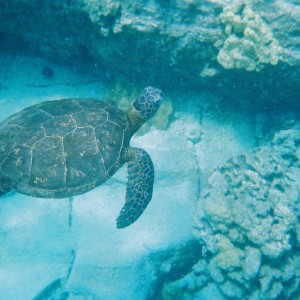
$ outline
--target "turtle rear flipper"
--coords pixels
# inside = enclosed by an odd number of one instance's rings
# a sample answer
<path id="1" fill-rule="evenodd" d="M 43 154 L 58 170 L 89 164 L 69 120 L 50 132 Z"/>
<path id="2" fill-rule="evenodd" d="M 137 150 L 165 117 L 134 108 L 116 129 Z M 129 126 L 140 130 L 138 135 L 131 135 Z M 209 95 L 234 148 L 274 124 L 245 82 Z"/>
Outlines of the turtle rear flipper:
<path id="1" fill-rule="evenodd" d="M 135 148 L 130 148 L 126 150 L 125 158 L 128 163 L 128 181 L 126 193 L 126 197 L 125 204 L 121 210 L 119 215 L 117 219 L 117 228 L 124 228 L 135 222 L 141 215 L 147 206 L 150 201 L 152 197 L 154 178 L 154 169 L 152 161 L 148 153 L 141 149 Z"/>
<path id="2" fill-rule="evenodd" d="M 6 181 L 8 180 L 0 176 L 0 197 L 1 197 L 12 190 L 12 188 L 10 186 L 8 181 Z"/>

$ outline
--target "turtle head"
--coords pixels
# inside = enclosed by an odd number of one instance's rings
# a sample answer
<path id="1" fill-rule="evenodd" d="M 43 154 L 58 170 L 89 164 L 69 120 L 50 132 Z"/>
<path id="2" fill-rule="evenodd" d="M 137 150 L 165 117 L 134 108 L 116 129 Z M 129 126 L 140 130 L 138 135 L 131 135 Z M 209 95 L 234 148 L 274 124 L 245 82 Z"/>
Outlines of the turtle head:
<path id="1" fill-rule="evenodd" d="M 145 121 L 153 116 L 157 111 L 158 110 L 163 98 L 163 94 L 161 90 L 157 88 L 150 87 L 146 87 L 140 95 L 135 101 L 133 104 L 134 109 L 139 113 L 141 118 Z"/>
<path id="2" fill-rule="evenodd" d="M 152 117 L 157 112 L 159 108 L 163 98 L 163 94 L 161 90 L 157 88 L 150 87 L 146 87 L 142 92 L 139 97 L 135 100 L 131 108 L 127 112 L 127 114 L 131 123 L 133 133 L 139 129 L 143 123 Z"/>

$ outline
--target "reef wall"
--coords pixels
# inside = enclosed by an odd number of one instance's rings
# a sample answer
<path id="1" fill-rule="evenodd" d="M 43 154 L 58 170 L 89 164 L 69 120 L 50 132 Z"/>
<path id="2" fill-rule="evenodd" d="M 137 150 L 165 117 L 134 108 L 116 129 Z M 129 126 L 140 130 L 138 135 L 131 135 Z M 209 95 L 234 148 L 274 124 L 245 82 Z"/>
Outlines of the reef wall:
<path id="1" fill-rule="evenodd" d="M 74 67 L 85 66 L 92 72 L 101 73 L 109 81 L 120 81 L 158 84 L 166 88 L 183 87 L 193 88 L 220 89 L 225 93 L 231 91 L 233 87 L 244 89 L 256 89 L 259 97 L 265 101 L 280 101 L 293 98 L 291 95 L 300 91 L 295 87 L 299 81 L 299 64 L 300 60 L 299 39 L 299 6 L 297 1 L 273 1 L 237 0 L 229 4 L 224 0 L 206 0 L 148 1 L 144 0 L 126 1 L 113 1 L 109 0 L 95 1 L 78 0 L 72 1 L 47 1 L 1 0 L 0 22 L 1 48 L 11 51 L 22 48 L 27 53 L 36 53 L 48 58 L 70 64 Z M 263 97 L 260 81 L 267 83 L 272 79 L 275 97 Z M 286 67 L 294 66 L 294 71 L 286 79 Z M 285 85 L 288 95 L 280 92 Z M 255 72 L 255 76 L 249 76 L 248 72 Z"/>
<path id="2" fill-rule="evenodd" d="M 164 299 L 198 299 L 201 289 L 213 281 L 223 299 L 248 299 L 252 300 L 273 299 L 294 299 L 295 293 L 299 294 L 300 272 L 300 228 L 299 224 L 300 214 L 299 182 L 300 168 L 299 160 L 300 154 L 300 133 L 298 124 L 296 128 L 277 132 L 271 145 L 256 148 L 229 160 L 212 172 L 207 187 L 202 191 L 195 219 L 195 234 L 203 245 L 202 253 L 206 257 L 194 265 L 192 272 L 175 282 L 166 283 L 163 289 Z"/>

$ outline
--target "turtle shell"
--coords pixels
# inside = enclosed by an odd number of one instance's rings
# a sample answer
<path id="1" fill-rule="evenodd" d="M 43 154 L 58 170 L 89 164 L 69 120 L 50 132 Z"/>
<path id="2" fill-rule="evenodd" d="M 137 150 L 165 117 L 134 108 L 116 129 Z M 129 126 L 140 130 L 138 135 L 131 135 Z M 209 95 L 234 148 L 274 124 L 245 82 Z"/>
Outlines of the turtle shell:
<path id="1" fill-rule="evenodd" d="M 84 193 L 103 183 L 107 179 L 113 175 L 124 162 L 123 156 L 124 148 L 128 147 L 131 135 L 126 113 L 113 105 L 94 99 L 66 99 L 62 100 L 45 102 L 28 108 L 6 119 L 0 126 L 0 176 L 8 182 L 12 188 L 22 193 L 34 196 L 62 198 Z"/>

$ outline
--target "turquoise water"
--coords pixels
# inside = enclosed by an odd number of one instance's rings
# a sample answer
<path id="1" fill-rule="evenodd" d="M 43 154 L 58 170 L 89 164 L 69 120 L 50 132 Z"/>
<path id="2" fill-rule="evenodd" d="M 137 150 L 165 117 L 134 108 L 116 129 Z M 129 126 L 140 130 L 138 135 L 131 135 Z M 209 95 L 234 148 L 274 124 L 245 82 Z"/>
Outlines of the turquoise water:
<path id="1" fill-rule="evenodd" d="M 0 299 L 26 300 L 31 299 L 160 300 L 299 299 L 300 275 L 300 184 L 299 27 L 300 7 L 297 1 L 174 1 L 66 1 L 0 1 L 0 192 Z M 150 158 L 153 164 L 155 176 L 151 201 L 142 214 L 134 223 L 123 229 L 116 229 L 116 220 L 127 198 L 131 200 L 136 190 L 141 193 L 132 212 L 152 189 Z M 139 112 L 148 96 L 130 107 L 148 85 L 162 89 L 163 99 L 156 114 L 148 120 L 143 120 Z M 131 137 L 130 146 L 148 152 L 139 158 L 127 150 L 128 132 L 140 122 L 146 123 Z M 52 100 L 50 108 L 38 106 L 27 115 L 21 110 Z M 87 178 L 98 183 L 84 188 Z M 122 166 L 109 164 L 117 157 Z M 130 160 L 128 175 L 125 160 Z M 133 187 L 126 192 L 128 180 Z M 119 110 L 109 109 L 105 102 Z M 61 103 L 60 99 L 76 99 Z M 79 195 L 69 185 L 73 184 Z M 60 187 L 58 192 L 53 182 Z"/>

